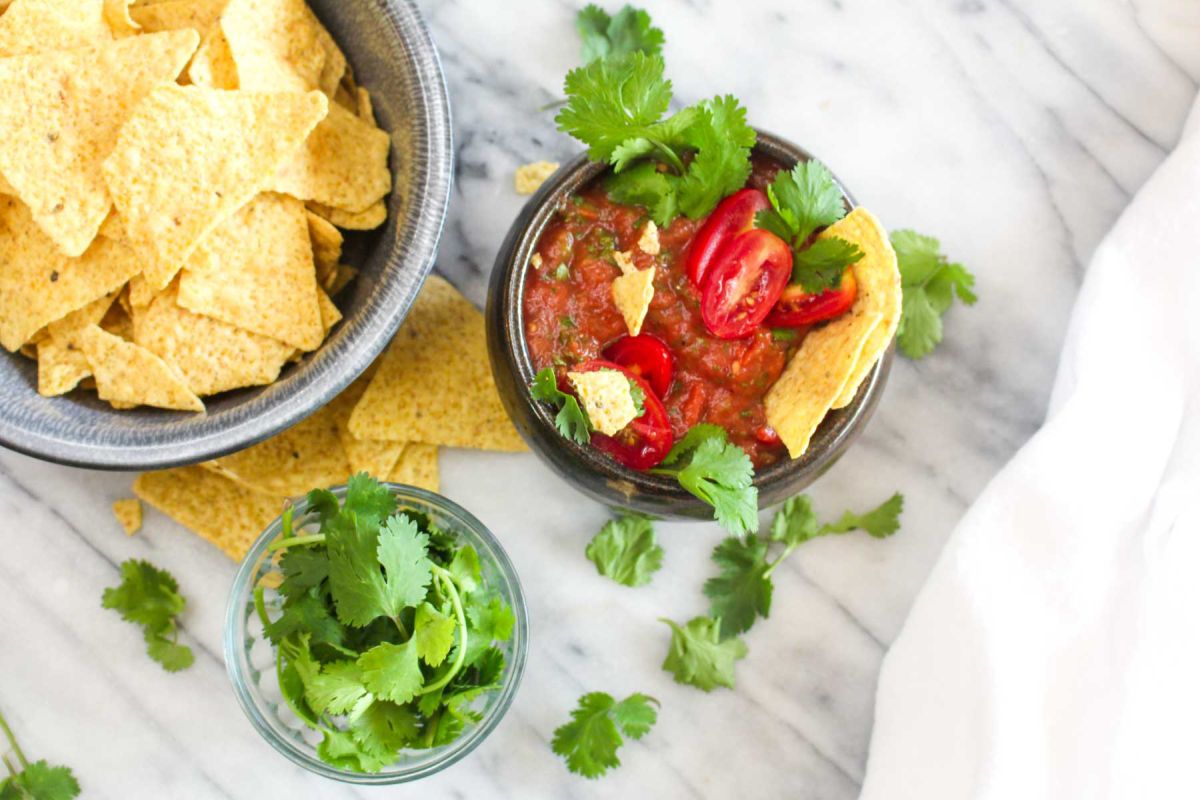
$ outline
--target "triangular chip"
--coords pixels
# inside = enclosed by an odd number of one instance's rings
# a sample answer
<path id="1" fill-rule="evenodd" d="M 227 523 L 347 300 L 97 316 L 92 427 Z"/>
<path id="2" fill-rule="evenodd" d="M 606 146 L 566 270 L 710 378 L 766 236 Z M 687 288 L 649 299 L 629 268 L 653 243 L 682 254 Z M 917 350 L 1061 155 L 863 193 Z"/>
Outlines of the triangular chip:
<path id="1" fill-rule="evenodd" d="M 318 303 L 320 310 L 321 323 L 326 335 L 342 318 L 342 314 L 327 293 L 323 290 L 318 290 Z"/>
<path id="2" fill-rule="evenodd" d="M 284 195 L 265 193 L 256 197 L 219 225 L 198 245 L 181 275 L 178 302 L 183 308 L 292 345 L 307 352 L 317 349 L 324 337 L 309 224 L 303 203 Z"/>
<path id="3" fill-rule="evenodd" d="M 0 251 L 6 259 L 0 271 L 0 345 L 13 352 L 45 326 L 118 289 L 142 268 L 131 250 L 100 236 L 79 259 L 67 258 L 33 221 L 27 208 L 14 198 L 0 196 Z"/>
<path id="4" fill-rule="evenodd" d="M 192 84 L 202 87 L 217 89 L 234 90 L 238 88 L 239 81 L 237 70 L 228 43 L 220 26 L 215 24 L 207 33 L 187 70 L 187 78 Z"/>
<path id="5" fill-rule="evenodd" d="M 187 386 L 182 375 L 176 369 L 148 350 L 109 333 L 95 325 L 81 330 L 79 340 L 92 371 L 100 398 L 111 403 L 146 405 L 167 409 L 204 411 L 204 404 Z"/>
<path id="6" fill-rule="evenodd" d="M 338 265 L 341 257 L 344 239 L 340 231 L 328 221 L 311 211 L 306 211 L 313 256 L 318 282 L 328 291 L 336 277 Z"/>
<path id="7" fill-rule="evenodd" d="M 164 289 L 204 237 L 250 200 L 298 147 L 327 111 L 328 101 L 323 94 L 230 92 L 194 87 L 162 87 L 149 95 L 122 130 L 116 146 L 102 168 L 114 203 L 120 213 L 127 237 L 144 261 L 143 275 L 153 291 Z"/>
<path id="8" fill-rule="evenodd" d="M 384 200 L 380 200 L 362 212 L 350 212 L 312 202 L 308 203 L 309 208 L 339 228 L 347 230 L 372 230 L 377 228 L 385 222 L 387 217 L 387 207 Z"/>
<path id="9" fill-rule="evenodd" d="M 47 53 L 0 60 L 0 164 L 0 171 L 39 224 L 67 255 L 78 256 L 89 247 L 112 206 L 101 168 L 123 125 L 140 102 L 156 87 L 173 82 L 197 46 L 198 36 L 194 31 L 178 31 L 127 38 L 92 49 Z"/>
<path id="10" fill-rule="evenodd" d="M 143 512 L 141 501 L 135 498 L 128 498 L 115 501 L 112 505 L 114 515 L 127 535 L 131 536 L 137 533 L 141 528 L 143 519 Z"/>
<path id="11" fill-rule="evenodd" d="M 116 297 L 115 292 L 102 297 L 82 308 L 47 326 L 47 336 L 37 344 L 38 370 L 38 393 L 44 396 L 58 396 L 72 390 L 85 378 L 91 375 L 91 368 L 77 339 L 79 333 L 83 328 L 101 323 Z"/>
<path id="12" fill-rule="evenodd" d="M 440 481 L 437 446 L 432 445 L 412 443 L 406 445 L 391 473 L 388 478 L 389 482 L 419 487 L 435 492 L 440 491 Z"/>
<path id="13" fill-rule="evenodd" d="M 322 27 L 304 0 L 231 0 L 221 15 L 220 26 L 228 43 L 237 71 L 240 89 L 256 91 L 282 91 L 303 92 L 322 88 L 321 76 L 328 55 L 322 45 Z"/>
<path id="14" fill-rule="evenodd" d="M 283 510 L 284 498 L 261 494 L 245 488 L 218 474 L 200 467 L 187 467 L 140 474 L 133 484 L 134 493 L 141 499 L 219 548 L 234 560 L 240 560 L 257 538 Z"/>
<path id="15" fill-rule="evenodd" d="M 373 126 L 377 126 L 372 99 L 368 90 L 362 87 L 357 87 L 356 98 L 356 111 L 359 117 Z"/>
<path id="16" fill-rule="evenodd" d="M 0 58 L 39 52 L 69 50 L 103 43 L 111 40 L 112 36 L 104 19 L 104 0 L 14 0 L 0 19 Z"/>
<path id="17" fill-rule="evenodd" d="M 402 442 L 357 439 L 349 431 L 348 424 L 351 413 L 365 391 L 371 378 L 369 374 L 365 374 L 357 379 L 330 403 L 336 421 L 338 435 L 348 460 L 351 474 L 365 472 L 380 479 L 388 479 L 406 445 Z"/>
<path id="18" fill-rule="evenodd" d="M 477 309 L 441 277 L 430 276 L 403 326 L 385 353 L 376 374 L 351 416 L 350 431 L 359 439 L 402 441 L 489 450 L 520 451 L 525 449 L 502 406 L 489 366 L 483 317 Z"/>
<path id="19" fill-rule="evenodd" d="M 272 189 L 302 199 L 354 213 L 364 212 L 387 194 L 391 187 L 391 175 L 388 168 L 390 136 L 339 105 L 332 104 L 325 119 L 318 124 L 303 146 L 272 181 Z"/>
<path id="20" fill-rule="evenodd" d="M 616 306 L 621 313 L 631 336 L 638 336 L 654 295 L 654 280 L 656 268 L 652 266 L 643 270 L 636 269 L 627 253 L 617 252 L 615 255 L 618 265 L 622 270 L 623 274 L 614 279 L 611 288 L 612 297 Z"/>
<path id="21" fill-rule="evenodd" d="M 205 396 L 243 387 L 271 384 L 293 351 L 289 345 L 233 326 L 212 318 L 190 312 L 176 303 L 177 288 L 172 286 L 134 314 L 134 341 L 179 369 L 190 389 L 197 395 Z"/>
<path id="22" fill-rule="evenodd" d="M 821 238 L 836 236 L 858 245 L 865 255 L 852 268 L 857 285 L 857 294 L 853 308 L 881 314 L 881 321 L 864 346 L 854 370 L 842 392 L 833 405 L 834 410 L 850 405 L 862 383 L 891 343 L 897 331 L 902 309 L 901 277 L 895 252 L 891 245 L 886 231 L 875 217 L 860 206 L 821 234 Z"/>
<path id="23" fill-rule="evenodd" d="M 114 37 L 126 37 L 135 35 L 141 31 L 140 25 L 130 17 L 130 0 L 104 0 L 103 13 L 104 19 Z"/>
<path id="24" fill-rule="evenodd" d="M 333 277 L 329 285 L 325 287 L 327 292 L 331 296 L 335 296 L 357 276 L 358 271 L 353 267 L 343 264 L 338 264 L 336 273 Z"/>
<path id="25" fill-rule="evenodd" d="M 216 24 L 227 0 L 163 0 L 165 1 L 144 5 L 136 6 L 130 10 L 131 19 L 147 33 L 169 30 L 192 29 L 205 36 Z"/>
<path id="26" fill-rule="evenodd" d="M 347 74 L 348 66 L 348 61 L 338 45 L 326 28 L 314 16 L 313 21 L 317 28 L 317 40 L 325 54 L 325 58 L 319 81 L 320 88 L 326 95 L 332 98 L 338 89 L 343 78 Z"/>

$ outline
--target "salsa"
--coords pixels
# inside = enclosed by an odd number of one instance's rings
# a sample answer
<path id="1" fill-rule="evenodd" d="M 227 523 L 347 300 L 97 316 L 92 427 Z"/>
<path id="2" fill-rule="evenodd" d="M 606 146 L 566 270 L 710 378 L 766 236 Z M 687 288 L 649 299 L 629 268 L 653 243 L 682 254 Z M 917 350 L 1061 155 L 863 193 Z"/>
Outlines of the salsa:
<path id="1" fill-rule="evenodd" d="M 614 257 L 617 252 L 628 252 L 639 271 L 655 265 L 654 295 L 640 333 L 660 339 L 674 355 L 674 372 L 667 391 L 659 393 L 676 440 L 700 421 L 715 424 L 727 430 L 730 441 L 746 451 L 757 468 L 779 461 L 787 452 L 766 420 L 763 398 L 780 376 L 803 336 L 804 328 L 773 329 L 760 325 L 743 338 L 717 338 L 710 334 L 702 316 L 701 293 L 687 273 L 688 254 L 704 222 L 680 217 L 658 231 L 659 254 L 650 256 L 638 245 L 650 220 L 644 209 L 613 202 L 598 181 L 568 199 L 542 234 L 526 280 L 524 302 L 526 339 L 536 370 L 554 366 L 561 379 L 568 369 L 596 359 L 620 360 L 605 352 L 628 335 L 627 324 L 612 300 L 612 281 L 622 273 Z M 747 186 L 763 190 L 782 167 L 770 159 L 755 157 Z"/>

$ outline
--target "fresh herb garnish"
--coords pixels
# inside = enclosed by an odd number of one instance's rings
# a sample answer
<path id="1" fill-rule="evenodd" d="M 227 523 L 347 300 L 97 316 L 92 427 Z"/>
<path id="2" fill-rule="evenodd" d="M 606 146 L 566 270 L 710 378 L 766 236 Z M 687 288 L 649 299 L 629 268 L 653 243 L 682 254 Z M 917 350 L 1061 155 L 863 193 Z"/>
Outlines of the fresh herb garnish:
<path id="1" fill-rule="evenodd" d="M 903 302 L 897 337 L 899 347 L 906 356 L 913 359 L 920 359 L 932 352 L 943 339 L 942 316 L 953 303 L 955 296 L 966 305 L 973 305 L 978 298 L 974 292 L 975 278 L 962 264 L 950 262 L 940 251 L 940 243 L 937 239 L 919 234 L 911 230 L 893 231 L 890 238 L 897 255 L 902 280 Z"/>
<path id="2" fill-rule="evenodd" d="M 102 597 L 102 606 L 119 612 L 124 620 L 142 626 L 148 655 L 169 672 L 176 672 L 191 666 L 194 661 L 193 651 L 187 646 L 179 644 L 176 619 L 184 610 L 187 601 L 179 594 L 177 581 L 169 573 L 143 561 L 131 559 L 121 564 L 122 581 L 120 585 L 105 590 Z"/>
<path id="3" fill-rule="evenodd" d="M 649 13 L 626 4 L 616 14 L 610 15 L 596 4 L 589 4 L 577 14 L 576 27 L 582 42 L 582 57 L 585 64 L 599 59 L 622 56 L 637 52 L 653 55 L 660 54 L 664 41 L 664 35 L 662 30 L 652 25 Z"/>
<path id="4" fill-rule="evenodd" d="M 757 488 L 753 486 L 753 465 L 745 451 L 728 441 L 727 431 L 718 426 L 704 423 L 694 426 L 674 445 L 659 467 L 652 469 L 651 473 L 676 477 L 684 489 L 713 507 L 716 521 L 736 536 L 758 530 Z"/>
<path id="5" fill-rule="evenodd" d="M 399 511 L 389 489 L 363 473 L 350 478 L 344 504 L 325 489 L 309 493 L 306 509 L 317 516 L 317 532 L 292 535 L 289 527 L 271 549 L 281 551 L 280 615 L 273 620 L 268 615 L 264 586 L 255 590 L 255 602 L 267 635 L 276 646 L 278 679 L 284 699 L 301 720 L 324 735 L 317 752 L 328 764 L 360 772 L 377 772 L 395 760 L 399 750 L 428 748 L 451 742 L 482 715 L 472 704 L 499 687 L 506 657 L 494 644 L 511 637 L 515 616 L 501 597 L 484 587 L 478 553 L 419 513 Z"/>
<path id="6" fill-rule="evenodd" d="M 740 639 L 732 638 L 722 640 L 719 635 L 720 621 L 707 617 L 696 617 L 683 626 L 664 618 L 660 620 L 671 628 L 672 636 L 668 654 L 662 665 L 663 669 L 673 675 L 676 682 L 691 685 L 708 692 L 720 686 L 734 688 L 734 664 L 748 654 L 748 647 Z"/>
<path id="7" fill-rule="evenodd" d="M 861 259 L 864 254 L 857 245 L 836 237 L 810 241 L 815 232 L 840 220 L 846 213 L 841 192 L 828 169 L 817 160 L 798 163 L 792 170 L 779 173 L 767 190 L 773 208 L 760 211 L 756 218 L 756 225 L 778 235 L 793 248 L 793 271 L 792 282 L 800 284 L 806 292 L 817 293 L 837 286 L 846 268 Z"/>
<path id="8" fill-rule="evenodd" d="M 0 714 L 0 727 L 16 760 L 16 765 L 6 756 L 0 757 L 8 774 L 0 783 L 0 800 L 70 800 L 80 794 L 81 789 L 70 768 L 63 766 L 51 765 L 45 760 L 30 762 L 19 745 L 6 720 Z"/>
<path id="9" fill-rule="evenodd" d="M 638 692 L 617 703 L 611 695 L 601 692 L 593 692 L 581 696 L 576 709 L 571 712 L 571 721 L 555 729 L 552 744 L 553 752 L 564 757 L 570 771 L 588 778 L 597 778 L 621 764 L 617 752 L 624 743 L 623 735 L 637 741 L 649 731 L 657 720 L 658 700 Z"/>
<path id="10" fill-rule="evenodd" d="M 595 565 L 599 573 L 623 585 L 634 587 L 649 584 L 653 576 L 661 567 L 664 551 L 657 543 L 651 519 L 635 514 L 624 514 L 606 523 L 586 547 L 585 554 Z"/>
<path id="11" fill-rule="evenodd" d="M 582 445 L 589 444 L 592 427 L 586 413 L 574 396 L 559 389 L 554 368 L 547 367 L 537 373 L 529 389 L 534 399 L 554 406 L 559 409 L 555 419 L 556 426 L 561 435 Z"/>

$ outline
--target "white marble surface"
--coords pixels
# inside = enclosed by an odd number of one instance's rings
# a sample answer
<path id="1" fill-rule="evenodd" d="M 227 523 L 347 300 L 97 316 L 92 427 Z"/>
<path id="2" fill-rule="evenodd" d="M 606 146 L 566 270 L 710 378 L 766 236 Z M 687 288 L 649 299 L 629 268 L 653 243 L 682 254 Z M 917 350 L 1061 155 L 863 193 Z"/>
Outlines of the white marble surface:
<path id="1" fill-rule="evenodd" d="M 1200 80 L 1200 7 L 1192 0 L 664 0 L 646 3 L 669 37 L 665 56 L 680 99 L 733 91 L 750 107 L 752 123 L 795 139 L 820 155 L 886 223 L 934 233 L 979 275 L 979 306 L 950 314 L 948 344 L 923 363 L 898 362 L 882 406 L 863 439 L 811 492 L 822 510 L 874 503 L 898 488 L 909 498 L 902 533 L 884 542 L 847 536 L 808 544 L 779 572 L 773 616 L 747 636 L 751 655 L 738 666 L 738 690 L 706 694 L 674 684 L 659 667 L 668 637 L 657 616 L 685 619 L 705 609 L 698 587 L 709 573 L 708 552 L 720 534 L 713 524 L 661 524 L 666 564 L 650 588 L 629 590 L 597 577 L 581 549 L 607 515 L 544 470 L 533 457 L 447 452 L 442 459 L 445 492 L 471 509 L 501 537 L 520 571 L 530 602 L 533 641 L 525 682 L 513 709 L 494 735 L 467 761 L 417 786 L 362 791 L 321 781 L 286 763 L 258 739 L 234 702 L 219 653 L 225 599 L 235 566 L 154 512 L 141 535 L 127 540 L 109 514 L 108 503 L 129 493 L 130 476 L 70 470 L 0 451 L 0 705 L 30 754 L 73 765 L 88 797 L 556 797 L 853 798 L 863 774 L 878 664 L 945 538 L 974 496 L 1039 423 L 1071 302 L 1091 253 L 1121 208 L 1171 147 Z M 458 175 L 439 268 L 480 302 L 494 252 L 522 201 L 511 190 L 511 171 L 522 161 L 566 158 L 578 150 L 538 108 L 558 94 L 560 78 L 578 60 L 569 2 L 490 3 L 483 0 L 422 0 L 447 69 L 456 117 Z M 650 736 L 622 750 L 623 767 L 595 784 L 569 774 L 547 744 L 580 692 L 648 692 L 663 700 L 660 722 Z M 199 659 L 189 672 L 169 676 L 144 657 L 138 631 L 99 607 L 101 589 L 117 581 L 117 563 L 131 555 L 148 558 L 176 573 L 190 601 L 184 628 Z"/>

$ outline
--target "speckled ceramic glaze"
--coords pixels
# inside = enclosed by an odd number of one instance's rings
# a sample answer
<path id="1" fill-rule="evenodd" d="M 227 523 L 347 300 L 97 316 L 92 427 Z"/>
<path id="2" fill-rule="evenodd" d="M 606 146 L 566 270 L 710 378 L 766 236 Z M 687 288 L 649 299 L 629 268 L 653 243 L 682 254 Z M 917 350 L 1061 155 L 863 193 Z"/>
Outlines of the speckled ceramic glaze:
<path id="1" fill-rule="evenodd" d="M 528 263 L 559 202 L 606 171 L 606 166 L 589 162 L 583 154 L 558 170 L 528 203 L 514 223 L 498 255 L 492 277 L 487 304 L 488 343 L 493 373 L 509 416 L 534 452 L 583 492 L 606 504 L 660 516 L 710 517 L 713 509 L 682 489 L 676 480 L 627 469 L 600 451 L 564 438 L 555 428 L 553 409 L 533 399 L 528 388 L 535 373 L 524 336 L 523 296 Z M 851 405 L 829 414 L 813 436 L 808 451 L 799 459 L 785 459 L 757 472 L 755 480 L 762 506 L 772 505 L 803 489 L 822 475 L 853 442 L 870 417 L 882 394 L 893 356 L 890 348 L 861 386 Z M 756 151 L 787 165 L 813 158 L 806 150 L 779 138 L 759 131 Z M 854 208 L 853 196 L 839 183 L 847 208 Z"/>
<path id="2" fill-rule="evenodd" d="M 359 278 L 335 299 L 345 317 L 323 346 L 298 364 L 287 367 L 277 382 L 267 387 L 241 390 L 206 399 L 207 413 L 196 414 L 150 409 L 115 411 L 89 392 L 77 391 L 55 399 L 37 395 L 36 364 L 21 356 L 0 351 L 0 444 L 48 460 L 89 467 L 134 470 L 194 463 L 248 446 L 290 426 L 321 407 L 360 374 L 384 348 L 401 323 L 432 266 L 446 211 L 453 162 L 449 102 L 438 54 L 419 13 L 409 0 L 308 0 L 346 53 L 359 83 L 370 89 L 379 125 L 393 135 L 391 162 L 396 179 L 385 228 L 347 237 L 345 261 L 361 268 Z"/>

